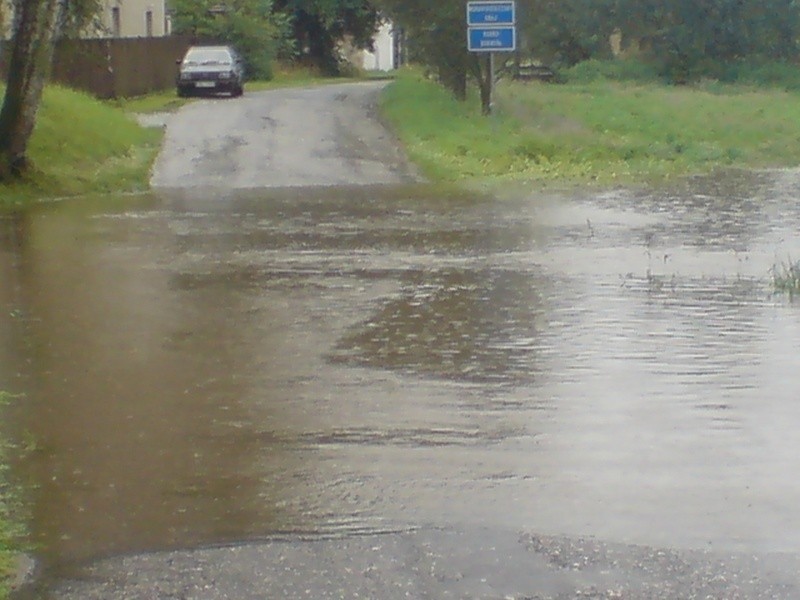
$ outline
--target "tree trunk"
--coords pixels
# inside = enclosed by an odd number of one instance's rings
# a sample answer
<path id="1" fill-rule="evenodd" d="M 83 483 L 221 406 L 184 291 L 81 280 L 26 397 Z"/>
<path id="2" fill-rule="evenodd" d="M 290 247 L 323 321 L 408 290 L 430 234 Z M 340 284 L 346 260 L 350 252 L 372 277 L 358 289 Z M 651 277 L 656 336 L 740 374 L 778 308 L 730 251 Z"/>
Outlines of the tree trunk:
<path id="1" fill-rule="evenodd" d="M 9 58 L 6 93 L 0 114 L 0 181 L 21 176 L 30 165 L 27 155 L 28 143 L 33 131 L 45 81 L 50 67 L 63 0 L 16 0 L 15 5 L 14 33 Z"/>
<path id="2" fill-rule="evenodd" d="M 491 65 L 491 57 L 488 53 L 484 56 L 472 56 L 470 62 L 470 69 L 471 73 L 479 87 L 481 103 L 481 111 L 484 116 L 491 114 L 492 106 L 492 99 L 493 75 Z"/>
<path id="3" fill-rule="evenodd" d="M 492 103 L 492 92 L 494 84 L 493 79 L 494 75 L 492 62 L 494 57 L 488 52 L 485 61 L 485 69 L 481 69 L 483 76 L 479 76 L 479 82 L 481 102 L 481 109 L 482 115 L 487 116 L 491 114 L 493 108 Z"/>
<path id="4" fill-rule="evenodd" d="M 458 101 L 465 101 L 467 97 L 467 81 L 466 70 L 457 65 L 455 67 L 448 65 L 439 71 L 439 78 L 442 85 L 449 90 Z"/>

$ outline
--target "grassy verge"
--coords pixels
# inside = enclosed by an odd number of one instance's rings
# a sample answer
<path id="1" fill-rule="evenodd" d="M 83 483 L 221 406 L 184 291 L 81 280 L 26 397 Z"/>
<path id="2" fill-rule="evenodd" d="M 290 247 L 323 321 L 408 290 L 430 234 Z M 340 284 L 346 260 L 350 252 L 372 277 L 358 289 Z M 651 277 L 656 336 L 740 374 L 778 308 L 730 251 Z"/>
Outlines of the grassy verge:
<path id="1" fill-rule="evenodd" d="M 20 543 L 22 536 L 22 526 L 20 525 L 19 508 L 16 495 L 8 478 L 8 467 L 6 463 L 6 453 L 9 443 L 4 439 L 0 438 L 0 600 L 4 600 L 9 596 L 11 583 L 15 579 L 19 553 L 23 550 Z M 0 410 L 11 400 L 11 396 L 4 392 L 0 391 Z"/>
<path id="2" fill-rule="evenodd" d="M 460 104 L 416 71 L 403 71 L 384 96 L 383 111 L 396 128 L 412 158 L 419 163 L 431 179 L 464 182 L 472 180 L 610 184 L 707 172 L 723 167 L 749 168 L 796 165 L 800 160 L 800 95 L 779 89 L 738 86 L 676 87 L 653 83 L 635 83 L 600 81 L 557 85 L 503 82 L 498 86 L 495 115 L 480 117 L 477 97 Z"/>
<path id="3" fill-rule="evenodd" d="M 149 168 L 158 149 L 161 136 L 159 131 L 143 129 L 124 111 L 98 101 L 84 94 L 56 86 L 51 86 L 46 89 L 34 133 L 29 146 L 29 153 L 34 165 L 34 172 L 25 180 L 9 185 L 0 184 L 0 209 L 7 209 L 44 199 L 107 191 L 123 192 L 146 190 Z"/>

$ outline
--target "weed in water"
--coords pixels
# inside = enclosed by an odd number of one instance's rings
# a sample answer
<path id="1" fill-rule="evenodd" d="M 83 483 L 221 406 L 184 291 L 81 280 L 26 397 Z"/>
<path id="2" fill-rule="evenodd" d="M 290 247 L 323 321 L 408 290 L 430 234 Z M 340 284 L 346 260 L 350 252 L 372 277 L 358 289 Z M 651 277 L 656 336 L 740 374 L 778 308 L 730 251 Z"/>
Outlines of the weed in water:
<path id="1" fill-rule="evenodd" d="M 787 293 L 792 297 L 796 294 L 800 293 L 800 261 L 794 262 L 790 260 L 787 262 L 783 262 L 779 265 L 773 266 L 772 271 L 774 287 L 777 291 Z"/>

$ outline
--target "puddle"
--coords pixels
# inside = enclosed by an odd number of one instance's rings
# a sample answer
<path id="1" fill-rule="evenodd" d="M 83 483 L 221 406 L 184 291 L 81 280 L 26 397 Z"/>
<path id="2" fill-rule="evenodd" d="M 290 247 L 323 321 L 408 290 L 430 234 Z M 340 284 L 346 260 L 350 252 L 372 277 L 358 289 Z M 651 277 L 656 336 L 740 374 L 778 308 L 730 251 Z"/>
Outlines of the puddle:
<path id="1" fill-rule="evenodd" d="M 795 425 L 799 421 L 800 309 L 772 292 L 769 270 L 778 259 L 800 255 L 799 177 L 777 172 L 693 180 L 671 190 L 500 200 L 442 195 L 424 187 L 302 190 L 124 200 L 103 211 L 103 202 L 71 203 L 0 219 L 0 387 L 26 396 L 8 410 L 7 423 L 22 448 L 13 468 L 30 501 L 32 534 L 47 568 L 61 573 L 100 557 L 129 552 L 220 544 L 279 535 L 329 536 L 471 522 L 558 535 L 589 535 L 626 543 L 800 551 L 800 484 L 787 475 L 800 467 Z"/>

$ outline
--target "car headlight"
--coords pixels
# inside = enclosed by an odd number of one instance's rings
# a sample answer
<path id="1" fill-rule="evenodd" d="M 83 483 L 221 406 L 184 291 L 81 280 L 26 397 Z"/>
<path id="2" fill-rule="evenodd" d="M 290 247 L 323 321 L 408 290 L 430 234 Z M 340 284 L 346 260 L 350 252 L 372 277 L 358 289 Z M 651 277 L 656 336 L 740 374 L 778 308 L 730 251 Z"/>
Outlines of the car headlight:
<path id="1" fill-rule="evenodd" d="M 231 72 L 222 72 L 219 74 L 219 78 L 222 79 L 230 79 L 233 77 L 233 73 Z"/>
<path id="2" fill-rule="evenodd" d="M 180 79 L 183 80 L 187 80 L 191 79 L 191 77 L 189 73 L 181 73 L 180 75 Z"/>

